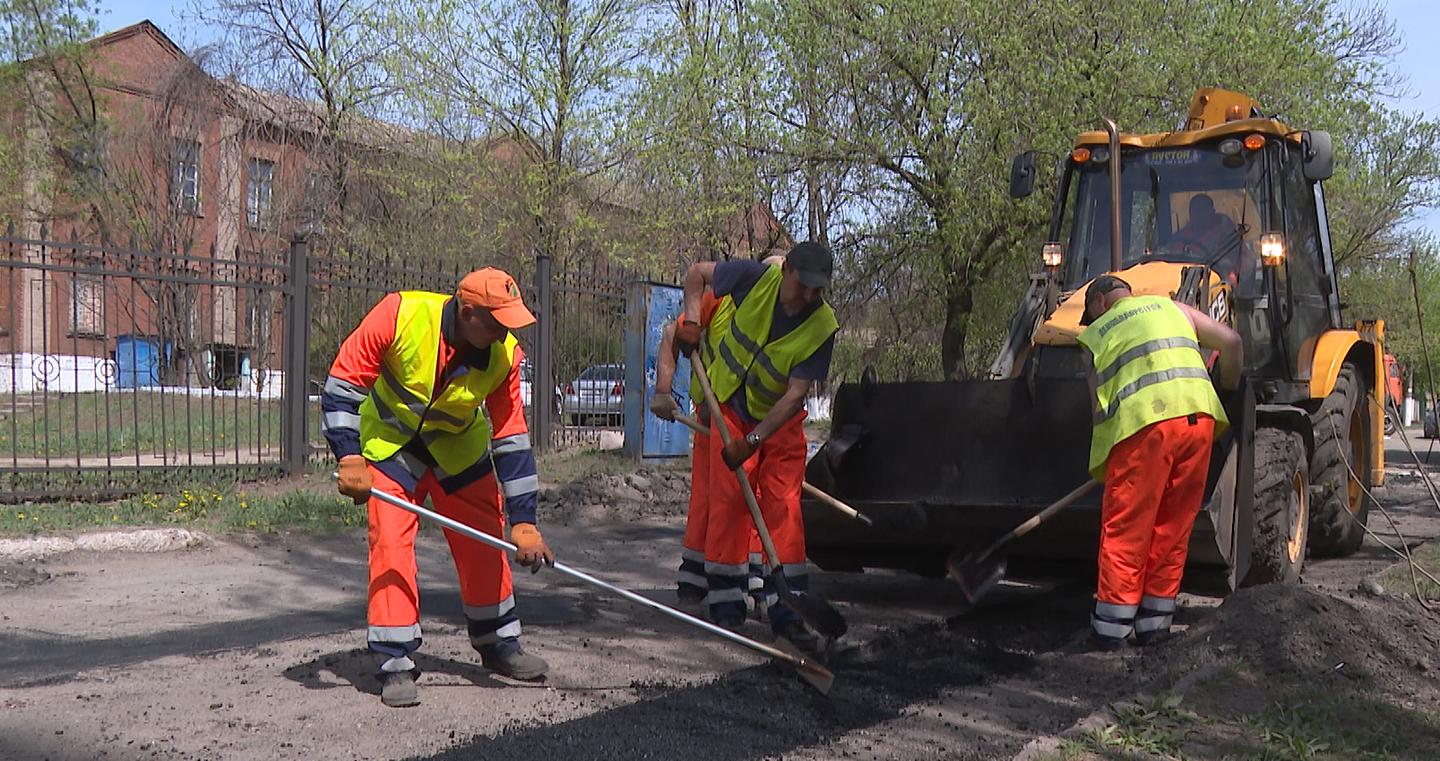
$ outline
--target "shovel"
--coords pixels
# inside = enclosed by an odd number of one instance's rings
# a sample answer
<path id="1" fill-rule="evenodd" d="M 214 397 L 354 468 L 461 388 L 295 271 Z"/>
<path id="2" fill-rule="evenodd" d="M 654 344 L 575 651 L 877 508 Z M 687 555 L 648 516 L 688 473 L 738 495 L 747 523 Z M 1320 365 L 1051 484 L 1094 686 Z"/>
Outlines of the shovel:
<path id="1" fill-rule="evenodd" d="M 978 553 L 973 552 L 963 555 L 957 552 L 947 558 L 946 564 L 949 575 L 960 587 L 967 602 L 973 606 L 1003 579 L 1008 564 L 1004 555 L 996 556 L 997 551 L 1013 541 L 1024 536 L 1055 514 L 1072 504 L 1099 485 L 1092 478 L 1000 538 Z"/>
<path id="2" fill-rule="evenodd" d="M 830 639 L 837 639 L 845 633 L 848 627 L 843 617 L 827 602 L 811 594 L 797 594 L 790 587 L 754 493 L 742 465 L 734 470 L 770 565 L 771 577 L 774 581 L 779 601 L 798 615 L 816 632 Z M 709 380 L 708 372 L 697 350 L 691 354 L 692 367 L 704 393 L 712 422 L 719 433 L 724 444 L 728 445 L 732 438 Z"/>
<path id="3" fill-rule="evenodd" d="M 803 483 L 803 490 L 822 503 L 840 512 L 873 528 L 874 524 L 870 518 L 849 505 L 818 488 L 812 485 L 808 481 Z M 674 418 L 701 435 L 709 435 L 709 430 L 696 419 L 687 415 L 676 413 Z"/>
<path id="4" fill-rule="evenodd" d="M 554 570 L 585 583 L 608 591 L 682 622 L 779 660 L 786 661 L 795 667 L 799 676 L 822 694 L 828 694 L 835 677 L 828 669 L 796 652 L 790 652 L 761 643 L 599 579 L 584 572 L 557 562 L 553 564 Z M 433 521 L 493 548 L 512 553 L 518 551 L 516 546 L 499 538 L 400 498 L 372 488 L 371 495 L 387 503 Z"/>

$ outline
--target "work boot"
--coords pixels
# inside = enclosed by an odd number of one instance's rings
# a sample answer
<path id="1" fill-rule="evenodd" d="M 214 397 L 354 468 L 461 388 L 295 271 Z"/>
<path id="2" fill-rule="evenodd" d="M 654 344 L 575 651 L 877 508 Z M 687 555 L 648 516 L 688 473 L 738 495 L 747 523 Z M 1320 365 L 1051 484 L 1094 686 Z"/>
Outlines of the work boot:
<path id="1" fill-rule="evenodd" d="M 1134 639 L 1136 645 L 1144 647 L 1158 645 L 1171 639 L 1176 635 L 1168 628 L 1145 632 L 1135 632 Z"/>
<path id="2" fill-rule="evenodd" d="M 419 704 L 418 689 L 416 683 L 417 669 L 395 672 L 382 672 L 380 676 L 381 686 L 381 700 L 385 706 L 394 708 L 415 706 Z"/>
<path id="3" fill-rule="evenodd" d="M 1129 645 L 1129 641 L 1125 638 L 1108 637 L 1100 635 L 1093 630 L 1087 631 L 1086 635 L 1065 648 L 1063 652 L 1074 654 L 1117 652 L 1126 649 Z"/>
<path id="4" fill-rule="evenodd" d="M 491 671 L 515 679 L 525 681 L 536 680 L 544 676 L 548 669 L 548 665 L 543 659 L 525 652 L 517 638 L 505 638 L 496 643 L 479 647 L 483 667 Z"/>
<path id="5" fill-rule="evenodd" d="M 775 631 L 775 636 L 786 640 L 808 658 L 820 658 L 825 654 L 822 639 L 811 631 L 801 621 L 792 621 L 779 630 Z"/>
<path id="6" fill-rule="evenodd" d="M 707 590 L 691 584 L 680 584 L 677 588 L 677 599 L 681 608 L 687 610 L 695 610 L 703 608 L 707 595 Z"/>

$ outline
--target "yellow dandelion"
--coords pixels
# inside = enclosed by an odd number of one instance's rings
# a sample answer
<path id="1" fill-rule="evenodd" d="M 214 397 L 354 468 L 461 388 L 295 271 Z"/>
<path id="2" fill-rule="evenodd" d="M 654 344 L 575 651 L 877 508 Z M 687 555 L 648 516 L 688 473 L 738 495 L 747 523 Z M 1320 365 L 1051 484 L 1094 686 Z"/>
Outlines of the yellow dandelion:
<path id="1" fill-rule="evenodd" d="M 22 512 L 17 512 L 16 515 L 18 520 L 24 520 L 26 517 L 26 513 Z"/>

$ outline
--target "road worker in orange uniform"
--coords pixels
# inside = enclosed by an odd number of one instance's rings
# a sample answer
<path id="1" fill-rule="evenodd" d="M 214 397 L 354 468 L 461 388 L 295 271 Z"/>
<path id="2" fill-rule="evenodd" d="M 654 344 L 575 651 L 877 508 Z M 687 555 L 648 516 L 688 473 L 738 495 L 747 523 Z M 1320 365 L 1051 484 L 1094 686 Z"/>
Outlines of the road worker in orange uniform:
<path id="1" fill-rule="evenodd" d="M 793 247 L 779 267 L 751 261 L 702 262 L 692 265 L 685 278 L 685 315 L 674 339 L 684 354 L 699 348 L 724 416 L 710 425 L 727 425 L 733 441 L 723 446 L 717 433 L 709 438 L 709 509 L 705 538 L 705 566 L 710 617 L 720 626 L 737 627 L 743 623 L 752 520 L 733 470 L 743 466 L 759 495 L 759 504 L 790 586 L 800 592 L 808 587 L 803 526 L 799 505 L 807 452 L 803 427 L 805 398 L 812 384 L 826 378 L 838 324 L 833 311 L 821 296 L 834 271 L 831 251 L 818 243 L 806 242 Z M 793 612 L 775 603 L 767 609 L 772 630 L 804 649 L 816 647 L 816 639 Z M 702 338 L 702 294 L 708 285 L 720 301 Z"/>
<path id="2" fill-rule="evenodd" d="M 705 539 L 709 513 L 709 435 L 692 431 L 691 486 L 680 564 L 676 574 L 677 597 L 684 606 L 699 606 L 705 603 L 708 590 L 704 568 Z M 674 421 L 676 414 L 680 412 L 679 403 L 673 395 L 673 381 L 678 359 L 678 349 L 674 341 L 674 333 L 684 318 L 682 314 L 664 328 L 657 354 L 656 384 L 650 407 L 652 413 L 663 420 Z M 777 600 L 764 591 L 765 566 L 758 536 L 752 528 L 749 574 L 747 580 L 747 591 L 752 597 L 757 616 Z M 701 319 L 702 328 L 708 328 L 719 301 L 708 287 L 702 296 Z M 692 377 L 692 402 L 694 406 L 693 416 L 703 424 L 709 425 L 709 414 L 703 399 L 694 396 L 701 391 Z M 765 259 L 767 265 L 783 263 L 783 256 Z"/>
<path id="3" fill-rule="evenodd" d="M 1128 284 L 1113 275 L 1101 275 L 1086 290 L 1083 325 L 1089 325 L 1077 338 L 1092 354 L 1093 369 L 1090 377 L 1096 403 L 1089 466 L 1092 475 L 1104 484 L 1098 587 L 1091 623 L 1093 641 L 1105 650 L 1123 647 L 1133 633 L 1136 644 L 1151 644 L 1169 636 L 1187 553 L 1189 537 L 1203 499 L 1213 439 L 1228 425 L 1227 405 L 1234 408 L 1235 393 L 1226 393 L 1232 404 L 1221 405 L 1200 350 L 1219 350 L 1220 382 L 1227 391 L 1240 388 L 1243 363 L 1241 338 L 1236 332 L 1195 309 L 1160 296 L 1133 296 Z"/>
<path id="4" fill-rule="evenodd" d="M 369 532 L 368 646 L 381 660 L 382 703 L 392 707 L 418 704 L 417 669 L 411 656 L 421 644 L 414 544 L 419 518 L 372 496 L 371 488 L 421 504 L 428 496 L 437 512 L 495 536 L 503 536 L 502 499 L 509 515 L 510 539 L 518 548 L 515 561 L 535 571 L 555 558 L 536 527 L 538 479 L 520 392 L 521 352 L 512 331 L 534 323 L 512 277 L 498 269 L 488 268 L 467 274 L 453 294 L 407 291 L 385 295 L 341 346 L 322 393 L 323 431 L 339 462 L 339 491 L 359 504 L 368 502 Z M 523 650 L 508 558 L 504 553 L 445 529 L 457 573 L 470 641 L 488 670 L 519 680 L 538 679 L 549 669 L 545 661 Z"/>

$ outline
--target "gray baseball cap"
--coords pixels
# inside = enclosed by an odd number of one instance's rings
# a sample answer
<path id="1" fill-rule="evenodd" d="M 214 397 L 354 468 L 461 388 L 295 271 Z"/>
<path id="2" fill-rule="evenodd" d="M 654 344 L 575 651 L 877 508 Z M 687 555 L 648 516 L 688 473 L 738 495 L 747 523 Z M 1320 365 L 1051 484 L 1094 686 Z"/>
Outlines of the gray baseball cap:
<path id="1" fill-rule="evenodd" d="M 815 288 L 829 287 L 832 278 L 834 262 L 832 252 L 824 245 L 810 240 L 795 245 L 785 257 L 785 262 L 795 269 L 801 282 L 808 287 Z"/>

